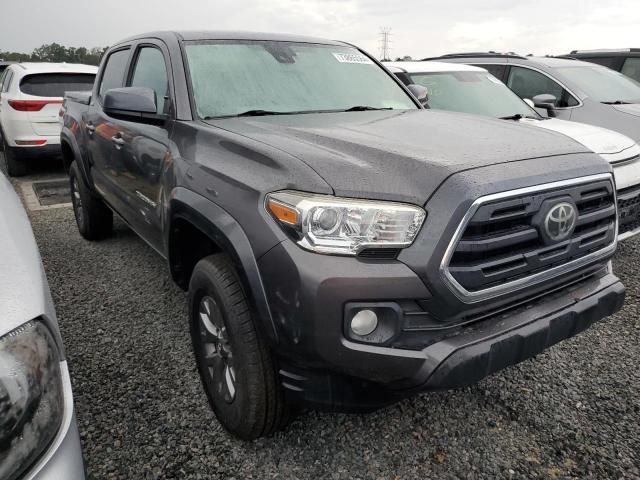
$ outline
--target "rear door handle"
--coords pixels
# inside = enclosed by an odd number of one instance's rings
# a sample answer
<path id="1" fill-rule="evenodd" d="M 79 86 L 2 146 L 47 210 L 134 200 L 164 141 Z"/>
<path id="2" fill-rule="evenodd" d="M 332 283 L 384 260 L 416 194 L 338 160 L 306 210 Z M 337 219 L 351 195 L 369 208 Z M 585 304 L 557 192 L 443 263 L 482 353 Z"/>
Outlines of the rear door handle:
<path id="1" fill-rule="evenodd" d="M 120 137 L 116 136 L 113 136 L 111 139 L 116 149 L 120 150 L 124 145 L 125 141 Z"/>

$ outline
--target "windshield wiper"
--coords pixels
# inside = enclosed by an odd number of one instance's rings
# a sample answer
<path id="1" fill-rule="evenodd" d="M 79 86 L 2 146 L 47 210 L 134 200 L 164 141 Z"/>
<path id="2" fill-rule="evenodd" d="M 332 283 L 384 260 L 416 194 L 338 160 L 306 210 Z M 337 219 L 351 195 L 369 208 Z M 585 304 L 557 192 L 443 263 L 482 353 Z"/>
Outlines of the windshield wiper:
<path id="1" fill-rule="evenodd" d="M 601 102 L 601 103 L 609 105 L 618 105 L 631 104 L 631 102 L 624 101 L 620 100 L 617 100 L 613 101 L 605 101 Z"/>
<path id="2" fill-rule="evenodd" d="M 357 106 L 353 106 L 343 111 L 346 112 L 365 111 L 382 110 L 392 110 L 392 108 L 390 107 L 379 107 L 365 106 L 359 105 Z"/>
<path id="3" fill-rule="evenodd" d="M 518 113 L 515 114 L 510 116 L 500 117 L 500 119 L 505 120 L 516 120 L 514 121 L 520 120 L 525 118 L 528 119 L 534 119 L 538 120 L 541 119 L 532 115 L 525 115 Z"/>

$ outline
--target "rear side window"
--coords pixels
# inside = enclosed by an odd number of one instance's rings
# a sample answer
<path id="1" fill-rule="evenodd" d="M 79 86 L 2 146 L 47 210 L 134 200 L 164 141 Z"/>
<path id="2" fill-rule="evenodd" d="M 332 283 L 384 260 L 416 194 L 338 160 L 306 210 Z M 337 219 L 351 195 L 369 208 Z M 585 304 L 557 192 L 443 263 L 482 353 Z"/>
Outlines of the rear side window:
<path id="1" fill-rule="evenodd" d="M 99 91 L 99 97 L 102 98 L 105 92 L 114 88 L 119 88 L 123 86 L 125 72 L 130 51 L 128 48 L 123 50 L 119 50 L 110 54 L 105 65 L 102 76 Z"/>
<path id="2" fill-rule="evenodd" d="M 542 94 L 550 94 L 556 97 L 556 107 L 560 108 L 564 108 L 578 105 L 580 103 L 572 96 L 559 84 L 542 73 L 527 68 L 512 66 L 509 75 L 507 82 L 507 86 L 519 96 L 524 99 L 532 99 L 536 96 Z"/>
<path id="3" fill-rule="evenodd" d="M 625 62 L 621 71 L 624 75 L 628 76 L 637 81 L 640 82 L 640 58 L 635 57 L 633 58 L 626 58 Z"/>
<path id="4" fill-rule="evenodd" d="M 139 87 L 146 87 L 155 91 L 156 95 L 157 109 L 158 114 L 164 113 L 165 107 L 165 99 L 169 96 L 168 85 L 168 79 L 165 61 L 162 53 L 159 49 L 152 47 L 144 47 L 140 49 L 130 83 L 130 86 Z"/>
<path id="5" fill-rule="evenodd" d="M 24 93 L 30 95 L 44 97 L 63 97 L 65 92 L 70 91 L 78 91 L 91 90 L 96 76 L 92 74 L 50 73 L 46 74 L 34 74 L 26 76 L 20 81 L 20 90 Z"/>

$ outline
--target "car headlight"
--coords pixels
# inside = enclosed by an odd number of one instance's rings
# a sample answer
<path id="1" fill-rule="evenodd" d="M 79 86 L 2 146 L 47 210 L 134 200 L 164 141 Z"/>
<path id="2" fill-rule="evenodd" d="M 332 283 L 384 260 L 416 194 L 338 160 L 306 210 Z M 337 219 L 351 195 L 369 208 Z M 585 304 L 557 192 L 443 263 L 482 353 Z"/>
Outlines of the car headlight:
<path id="1" fill-rule="evenodd" d="M 50 444 L 59 430 L 63 415 L 64 404 L 59 352 L 53 337 L 47 327 L 40 322 L 32 321 L 0 338 L 0 478 L 10 480 L 18 478 L 39 458 Z"/>
<path id="2" fill-rule="evenodd" d="M 412 244 L 424 221 L 426 214 L 422 208 L 412 205 L 399 203 L 352 199 L 290 191 L 282 191 L 266 195 L 266 208 L 285 230 L 292 234 L 300 246 L 316 252 L 330 254 L 357 255 L 361 250 L 369 248 L 403 248 Z"/>

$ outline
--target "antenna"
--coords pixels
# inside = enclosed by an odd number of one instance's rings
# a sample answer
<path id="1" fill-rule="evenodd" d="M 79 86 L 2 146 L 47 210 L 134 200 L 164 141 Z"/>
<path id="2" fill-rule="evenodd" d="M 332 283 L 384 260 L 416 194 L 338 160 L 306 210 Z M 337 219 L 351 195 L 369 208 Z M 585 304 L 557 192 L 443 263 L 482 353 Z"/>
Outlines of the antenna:
<path id="1" fill-rule="evenodd" d="M 381 27 L 378 36 L 379 36 L 380 58 L 382 60 L 391 60 L 391 28 L 387 27 Z"/>

